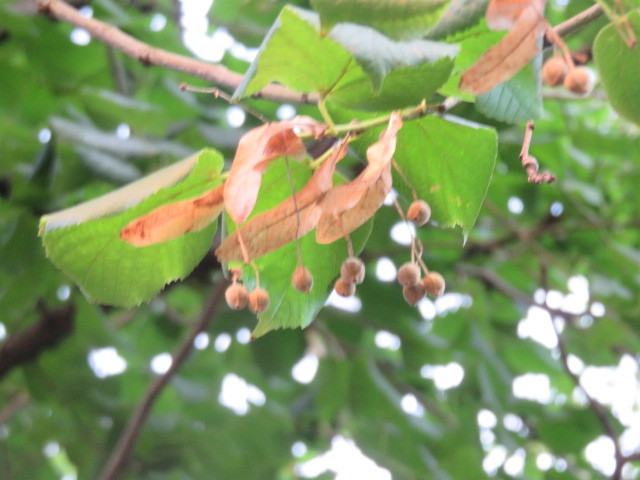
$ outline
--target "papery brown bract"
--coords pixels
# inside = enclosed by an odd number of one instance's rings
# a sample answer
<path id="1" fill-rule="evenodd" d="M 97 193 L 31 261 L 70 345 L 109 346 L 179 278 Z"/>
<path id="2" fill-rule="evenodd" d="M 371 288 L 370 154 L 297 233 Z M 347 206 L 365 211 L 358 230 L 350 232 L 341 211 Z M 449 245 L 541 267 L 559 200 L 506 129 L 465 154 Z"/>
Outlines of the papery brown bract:
<path id="1" fill-rule="evenodd" d="M 224 194 L 225 208 L 235 223 L 243 223 L 252 212 L 256 202 L 261 183 L 262 175 L 269 162 L 277 158 L 286 156 L 299 160 L 303 159 L 306 153 L 305 147 L 295 130 L 319 136 L 324 131 L 324 126 L 309 117 L 295 117 L 294 119 L 273 123 L 266 124 L 249 131 L 240 140 L 233 162 L 229 171 Z"/>
<path id="2" fill-rule="evenodd" d="M 499 84 L 509 79 L 531 61 L 539 52 L 539 38 L 548 26 L 543 16 L 544 1 L 532 1 L 523 6 L 518 2 L 502 2 L 508 5 L 512 3 L 516 4 L 517 20 L 508 34 L 496 45 L 487 51 L 468 69 L 463 74 L 459 86 L 460 90 L 476 95 L 480 95 L 489 91 Z M 502 18 L 506 25 L 510 25 L 513 19 L 510 14 Z M 499 21 L 500 15 L 494 14 L 494 26 L 502 26 Z"/>
<path id="3" fill-rule="evenodd" d="M 244 225 L 239 227 L 249 260 L 253 260 L 281 247 L 297 238 L 301 237 L 315 228 L 322 213 L 318 203 L 333 186 L 333 177 L 336 165 L 346 154 L 348 142 L 344 141 L 339 145 L 335 147 L 333 153 L 314 173 L 303 189 L 274 208 L 258 215 L 251 219 Z M 217 258 L 222 262 L 245 261 L 241 246 L 238 240 L 238 230 L 226 238 L 216 251 Z"/>
<path id="4" fill-rule="evenodd" d="M 321 244 L 333 242 L 352 232 L 372 217 L 382 204 L 392 187 L 391 160 L 395 151 L 397 134 L 402 126 L 402 118 L 398 112 L 392 112 L 387 129 L 380 134 L 380 139 L 367 149 L 367 157 L 369 164 L 353 181 L 334 187 L 321 201 L 322 215 L 317 225 L 316 240 Z"/>
<path id="5" fill-rule="evenodd" d="M 120 235 L 121 239 L 137 247 L 142 247 L 168 241 L 179 237 L 189 232 L 200 231 L 216 220 L 223 210 L 223 199 L 224 183 L 215 188 L 206 192 L 198 197 L 169 204 L 159 207 L 147 214 L 133 220 L 121 230 Z"/>

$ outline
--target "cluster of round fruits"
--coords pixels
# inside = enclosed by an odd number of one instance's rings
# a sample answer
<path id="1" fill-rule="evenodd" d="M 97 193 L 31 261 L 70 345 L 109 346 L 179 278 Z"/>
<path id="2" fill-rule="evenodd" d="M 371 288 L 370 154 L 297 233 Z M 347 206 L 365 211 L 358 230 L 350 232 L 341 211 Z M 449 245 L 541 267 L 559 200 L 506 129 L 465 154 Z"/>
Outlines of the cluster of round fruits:
<path id="1" fill-rule="evenodd" d="M 583 95 L 587 94 L 593 89 L 595 82 L 595 75 L 591 69 L 583 66 L 574 66 L 573 61 L 567 62 L 563 56 L 553 56 L 546 61 L 542 68 L 542 80 L 545 85 L 552 86 L 559 86 L 563 84 L 564 88 L 576 94 Z"/>
<path id="2" fill-rule="evenodd" d="M 397 278 L 403 289 L 404 298 L 409 304 L 414 305 L 427 294 L 435 296 L 443 295 L 445 287 L 445 281 L 439 273 L 428 271 L 422 262 L 422 269 L 418 262 L 407 262 L 399 269 Z M 265 311 L 269 305 L 269 297 L 268 292 L 259 286 L 250 292 L 245 285 L 239 282 L 242 275 L 242 268 L 235 268 L 230 270 L 231 283 L 225 293 L 225 298 L 229 307 L 233 309 L 241 309 L 247 307 L 256 314 Z M 357 285 L 364 281 L 365 273 L 365 265 L 359 257 L 349 256 L 341 265 L 341 274 L 334 286 L 335 291 L 340 295 L 346 297 L 354 295 Z M 417 226 L 423 226 L 429 219 L 432 212 L 429 206 L 424 200 L 416 200 L 410 205 L 405 217 Z M 313 277 L 310 271 L 300 264 L 295 270 L 292 277 L 292 286 L 302 293 L 309 293 L 313 286 Z M 421 276 L 423 269 L 426 275 Z"/>
<path id="3" fill-rule="evenodd" d="M 258 286 L 253 291 L 249 292 L 245 285 L 238 282 L 241 277 L 243 271 L 239 268 L 235 268 L 230 271 L 232 282 L 225 292 L 225 299 L 228 306 L 233 309 L 242 309 L 248 306 L 252 312 L 257 313 L 263 312 L 268 308 L 270 301 L 268 292 Z"/>

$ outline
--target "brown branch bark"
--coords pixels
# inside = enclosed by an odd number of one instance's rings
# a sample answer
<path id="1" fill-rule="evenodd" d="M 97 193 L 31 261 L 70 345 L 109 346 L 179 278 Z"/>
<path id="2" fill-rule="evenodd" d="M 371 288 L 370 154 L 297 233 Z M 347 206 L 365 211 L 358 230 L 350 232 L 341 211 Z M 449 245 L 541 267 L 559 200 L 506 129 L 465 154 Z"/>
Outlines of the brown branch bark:
<path id="1" fill-rule="evenodd" d="M 100 480 L 114 480 L 120 477 L 132 450 L 155 401 L 174 375 L 179 369 L 187 358 L 194 347 L 194 341 L 197 335 L 208 328 L 215 315 L 228 283 L 227 281 L 220 281 L 213 291 L 207 302 L 203 308 L 191 331 L 174 352 L 171 365 L 165 373 L 157 377 L 150 385 L 144 397 L 135 411 L 130 418 L 99 477 Z"/>
<path id="2" fill-rule="evenodd" d="M 556 34 L 562 37 L 572 34 L 601 17 L 604 13 L 600 4 L 596 3 L 596 4 L 571 18 L 553 27 Z"/>
<path id="3" fill-rule="evenodd" d="M 30 326 L 23 331 L 8 338 L 0 345 L 0 379 L 10 372 L 13 368 L 34 360 L 45 350 L 53 348 L 73 331 L 74 321 L 74 308 L 70 302 L 57 309 L 49 309 L 43 303 L 39 303 L 38 308 L 41 313 L 40 319 L 34 324 Z"/>
<path id="4" fill-rule="evenodd" d="M 163 67 L 206 80 L 219 87 L 231 89 L 235 89 L 242 81 L 243 75 L 231 71 L 224 66 L 208 63 L 153 47 L 136 39 L 113 26 L 96 19 L 83 17 L 75 8 L 60 0 L 32 0 L 40 13 L 47 14 L 56 19 L 86 30 L 91 36 L 137 60 L 146 65 Z M 319 100 L 315 94 L 300 94 L 280 85 L 270 84 L 253 97 L 284 103 L 302 103 L 313 104 Z"/>

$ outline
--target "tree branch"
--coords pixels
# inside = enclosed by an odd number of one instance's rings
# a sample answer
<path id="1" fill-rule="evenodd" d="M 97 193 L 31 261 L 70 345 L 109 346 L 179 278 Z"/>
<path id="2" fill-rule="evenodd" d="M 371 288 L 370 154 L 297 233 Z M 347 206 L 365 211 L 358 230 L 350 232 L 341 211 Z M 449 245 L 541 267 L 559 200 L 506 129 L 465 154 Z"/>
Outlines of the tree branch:
<path id="1" fill-rule="evenodd" d="M 43 351 L 54 347 L 73 331 L 74 321 L 74 309 L 72 304 L 68 303 L 57 309 L 48 309 L 44 303 L 38 302 L 38 308 L 42 314 L 38 321 L 21 332 L 6 339 L 0 346 L 0 379 L 16 367 L 22 364 L 36 359 Z"/>
<path id="2" fill-rule="evenodd" d="M 224 66 L 208 63 L 153 47 L 123 32 L 114 26 L 105 23 L 96 19 L 83 17 L 75 8 L 60 0 L 32 0 L 37 7 L 38 11 L 85 30 L 93 37 L 137 60 L 146 65 L 163 67 L 193 76 L 210 82 L 214 85 L 225 88 L 234 89 L 242 82 L 243 75 L 231 71 Z M 315 94 L 302 94 L 276 84 L 270 84 L 253 97 L 283 103 L 298 103 L 315 104 L 319 100 Z"/>
<path id="3" fill-rule="evenodd" d="M 594 21 L 601 17 L 604 13 L 600 4 L 596 2 L 596 4 L 571 18 L 555 26 L 554 29 L 556 34 L 562 37 L 572 34 Z"/>
<path id="4" fill-rule="evenodd" d="M 147 418 L 154 403 L 162 391 L 184 362 L 194 347 L 194 340 L 199 334 L 208 328 L 218 308 L 220 302 L 224 295 L 228 282 L 223 280 L 216 286 L 196 321 L 190 333 L 178 347 L 173 356 L 171 365 L 165 373 L 157 377 L 150 385 L 144 397 L 131 417 L 112 452 L 99 477 L 100 480 L 114 480 L 120 477 L 129 455 L 133 449 L 144 423 Z"/>

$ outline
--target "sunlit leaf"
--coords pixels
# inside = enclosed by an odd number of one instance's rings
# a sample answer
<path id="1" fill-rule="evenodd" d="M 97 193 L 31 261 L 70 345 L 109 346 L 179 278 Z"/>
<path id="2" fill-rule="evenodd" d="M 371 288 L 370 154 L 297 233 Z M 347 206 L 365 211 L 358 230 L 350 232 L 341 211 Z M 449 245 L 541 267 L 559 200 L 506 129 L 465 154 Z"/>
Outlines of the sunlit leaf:
<path id="1" fill-rule="evenodd" d="M 198 232 L 189 233 L 176 239 L 145 247 L 135 247 L 120 238 L 120 231 L 133 220 L 146 214 L 163 205 L 193 197 L 220 184 L 219 174 L 223 163 L 219 154 L 213 151 L 205 151 L 170 168 L 170 181 L 166 178 L 167 170 L 152 174 L 148 184 L 154 187 L 138 191 L 129 186 L 87 203 L 43 218 L 43 241 L 47 255 L 53 263 L 76 282 L 91 300 L 96 302 L 120 306 L 133 306 L 150 299 L 167 283 L 186 277 L 207 252 L 216 228 L 214 224 Z M 175 171 L 181 172 L 183 179 L 174 175 Z M 127 209 L 129 203 L 136 204 Z"/>

